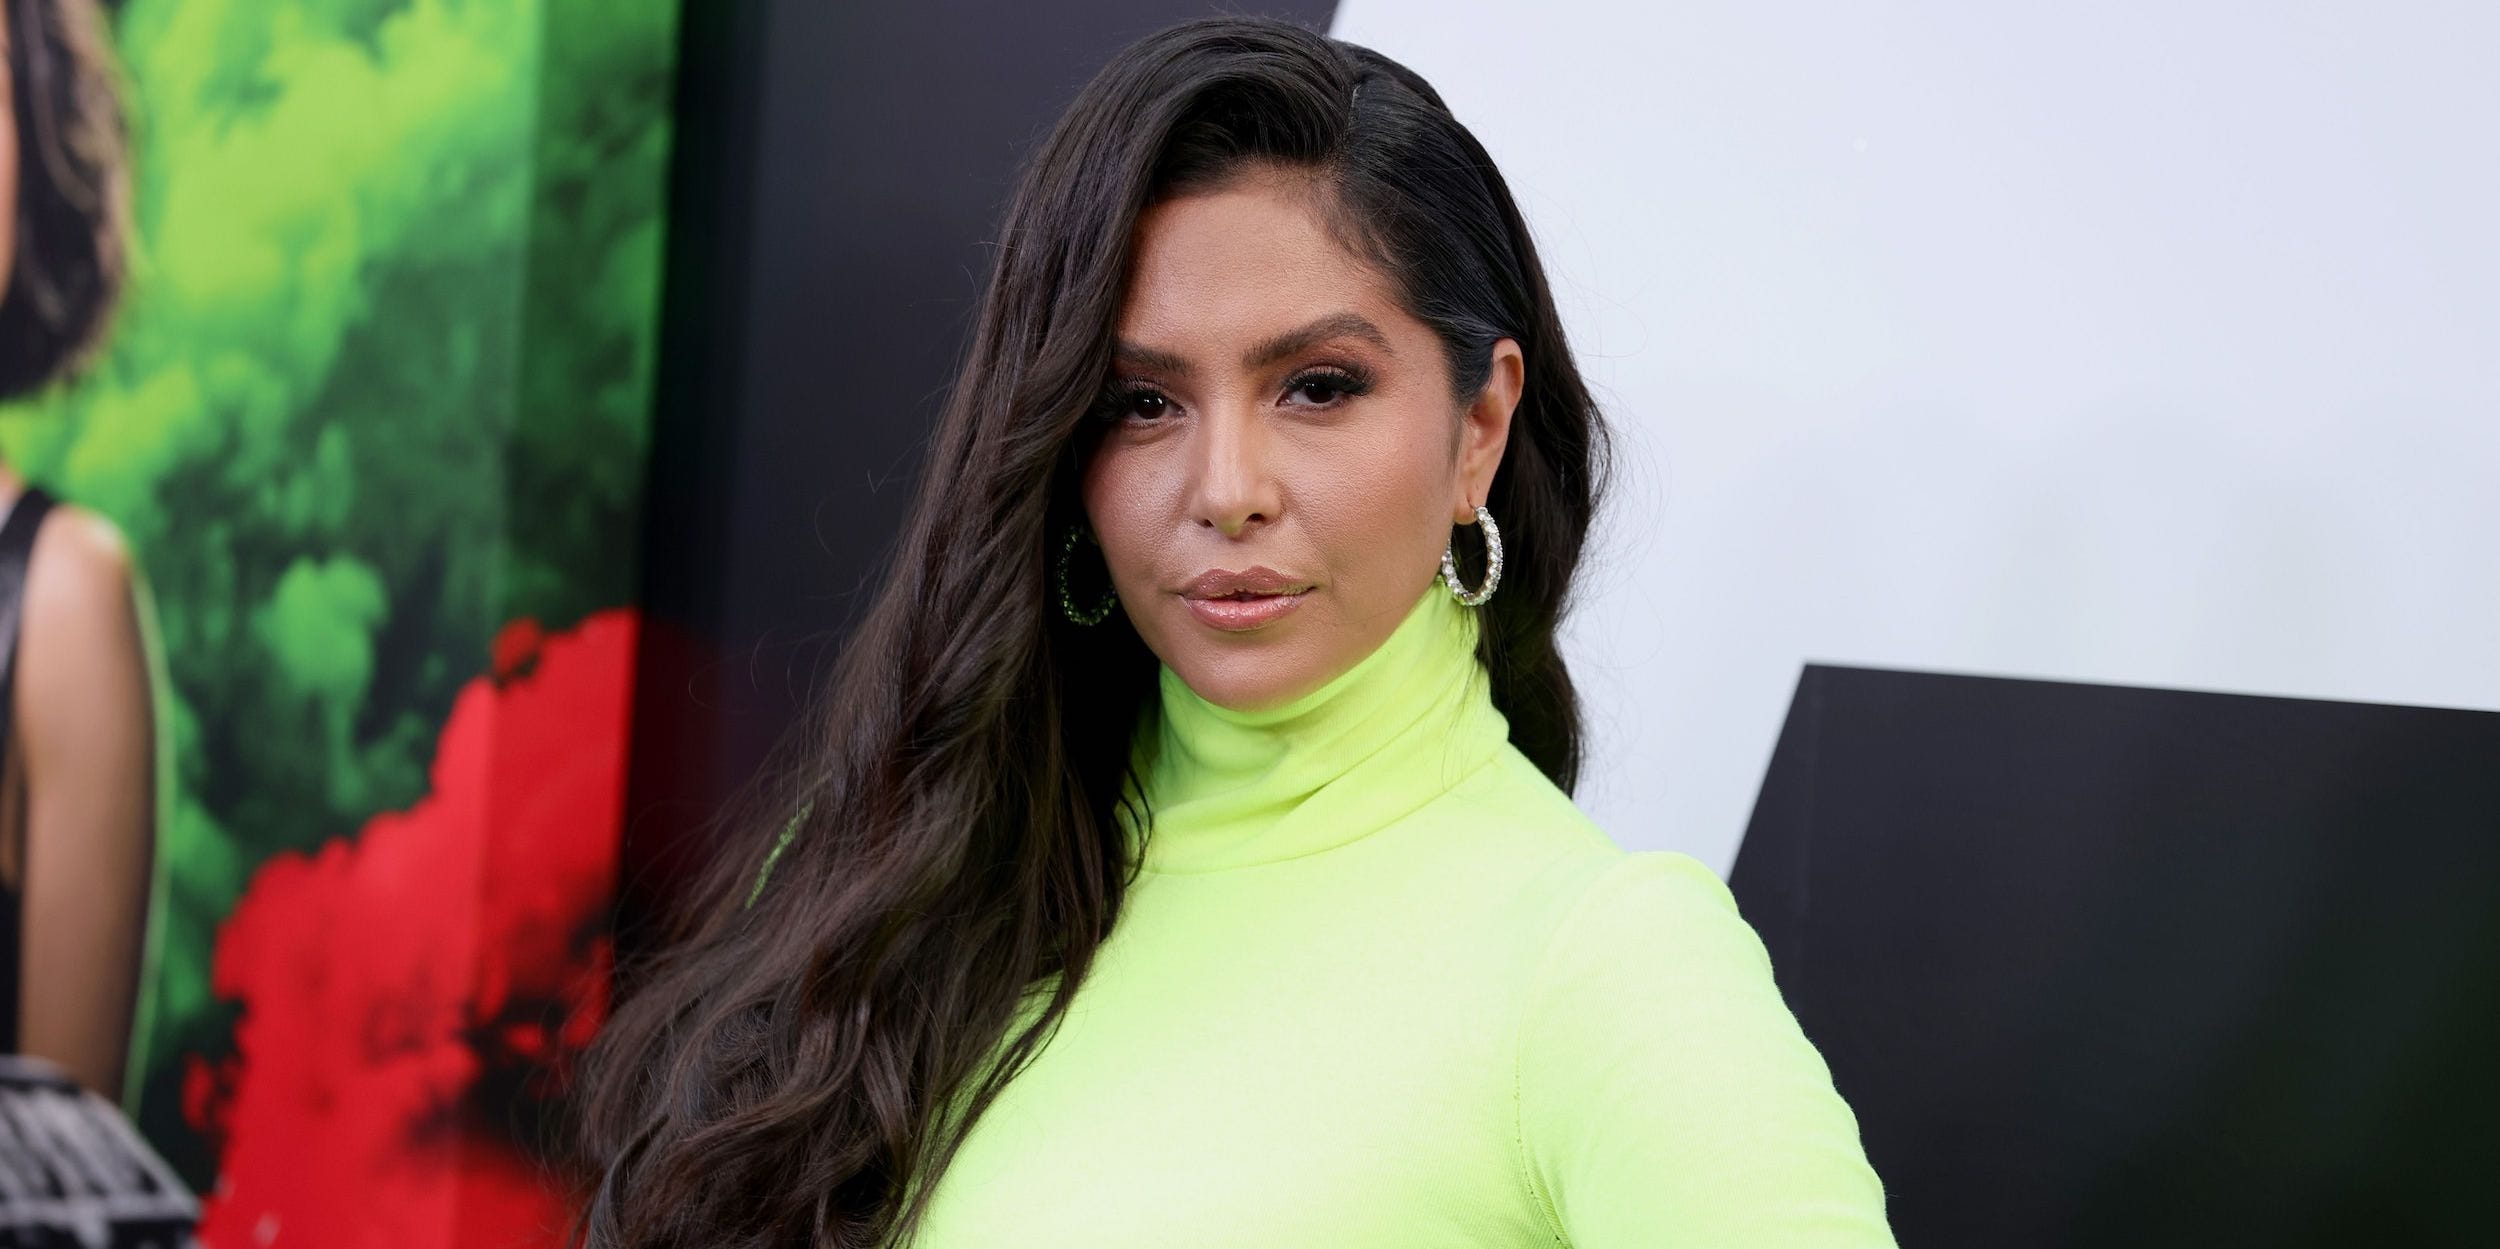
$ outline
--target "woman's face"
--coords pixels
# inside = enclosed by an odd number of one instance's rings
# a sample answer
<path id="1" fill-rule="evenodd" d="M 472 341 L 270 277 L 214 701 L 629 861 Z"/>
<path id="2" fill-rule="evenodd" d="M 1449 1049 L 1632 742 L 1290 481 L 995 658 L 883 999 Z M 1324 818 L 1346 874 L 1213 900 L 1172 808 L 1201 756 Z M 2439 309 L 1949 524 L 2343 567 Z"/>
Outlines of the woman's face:
<path id="1" fill-rule="evenodd" d="M 1472 522 L 1497 470 L 1525 373 L 1518 344 L 1500 339 L 1484 392 L 1461 402 L 1450 395 L 1450 363 L 1432 329 L 1399 308 L 1387 282 L 1338 245 L 1304 199 L 1308 184 L 1292 173 L 1263 169 L 1219 191 L 1169 199 L 1141 216 L 1118 331 L 1113 410 L 1083 476 L 1083 500 L 1125 614 L 1148 647 L 1203 698 L 1242 711 L 1288 703 L 1342 673 L 1384 641 L 1433 580 L 1453 522 Z M 1225 602 L 1228 574 L 1246 574 L 1247 598 Z"/>

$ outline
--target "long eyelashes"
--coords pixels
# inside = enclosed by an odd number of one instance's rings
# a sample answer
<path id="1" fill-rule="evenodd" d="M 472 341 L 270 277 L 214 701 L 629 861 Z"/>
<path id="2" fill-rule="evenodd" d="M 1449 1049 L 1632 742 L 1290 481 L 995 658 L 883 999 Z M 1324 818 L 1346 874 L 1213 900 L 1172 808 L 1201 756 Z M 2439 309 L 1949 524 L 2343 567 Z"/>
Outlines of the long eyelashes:
<path id="1" fill-rule="evenodd" d="M 1287 394 L 1295 393 L 1316 386 L 1346 399 L 1366 394 L 1372 387 L 1372 378 L 1368 371 L 1353 367 L 1322 366 L 1298 374 L 1287 384 Z M 1322 407 L 1335 406 L 1335 399 L 1318 405 Z"/>
<path id="2" fill-rule="evenodd" d="M 1149 401 L 1168 403 L 1167 398 L 1151 387 L 1123 382 L 1114 382 L 1106 391 L 1094 414 L 1095 419 L 1108 423 L 1121 421 L 1130 415 L 1137 404 Z"/>
<path id="3" fill-rule="evenodd" d="M 1330 396 L 1309 405 L 1321 410 L 1333 409 L 1349 399 L 1368 393 L 1375 383 L 1370 371 L 1360 366 L 1329 366 L 1311 368 L 1295 375 L 1286 383 L 1284 394 L 1289 396 L 1311 390 Z M 1097 420 L 1115 422 L 1137 415 L 1150 424 L 1168 411 L 1171 401 L 1160 389 L 1145 383 L 1115 380 L 1105 391 L 1094 415 Z M 1150 402 L 1161 405 L 1150 414 L 1138 411 L 1138 405 Z"/>

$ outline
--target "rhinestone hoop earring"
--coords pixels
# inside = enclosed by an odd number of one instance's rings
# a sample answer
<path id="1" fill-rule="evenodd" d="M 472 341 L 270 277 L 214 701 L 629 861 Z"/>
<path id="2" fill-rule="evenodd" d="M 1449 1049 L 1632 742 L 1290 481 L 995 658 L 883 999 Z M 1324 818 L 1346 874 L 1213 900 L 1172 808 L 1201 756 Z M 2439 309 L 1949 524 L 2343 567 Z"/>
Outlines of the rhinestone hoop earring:
<path id="1" fill-rule="evenodd" d="M 1072 525 L 1067 530 L 1056 561 L 1056 588 L 1061 611 L 1068 620 L 1077 625 L 1090 627 L 1098 624 L 1109 615 L 1118 600 L 1116 589 L 1106 589 L 1104 598 L 1090 611 L 1079 611 L 1070 588 L 1069 576 L 1073 553 L 1080 541 L 1091 536 L 1082 525 Z"/>
<path id="2" fill-rule="evenodd" d="M 1492 596 L 1500 580 L 1503 556 L 1499 529 L 1487 507 L 1477 504 L 1475 512 L 1478 523 L 1483 531 L 1487 552 L 1486 577 L 1481 588 L 1471 592 L 1462 587 L 1456 564 L 1453 545 L 1445 547 L 1441 565 L 1441 575 L 1450 592 L 1461 604 L 1471 607 L 1479 606 Z"/>

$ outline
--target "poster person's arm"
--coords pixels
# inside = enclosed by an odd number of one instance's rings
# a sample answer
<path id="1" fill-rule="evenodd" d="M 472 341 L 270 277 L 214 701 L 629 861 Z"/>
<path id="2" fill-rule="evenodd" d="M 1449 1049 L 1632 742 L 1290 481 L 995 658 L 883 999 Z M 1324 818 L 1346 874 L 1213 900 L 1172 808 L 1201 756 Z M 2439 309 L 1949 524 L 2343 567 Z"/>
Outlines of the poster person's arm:
<path id="1" fill-rule="evenodd" d="M 29 566 L 14 699 L 27 782 L 21 1050 L 59 1063 L 74 1079 L 111 1100 L 119 1100 L 138 996 L 156 835 L 156 726 L 133 564 L 117 530 L 94 514 L 63 506 L 43 526 Z"/>

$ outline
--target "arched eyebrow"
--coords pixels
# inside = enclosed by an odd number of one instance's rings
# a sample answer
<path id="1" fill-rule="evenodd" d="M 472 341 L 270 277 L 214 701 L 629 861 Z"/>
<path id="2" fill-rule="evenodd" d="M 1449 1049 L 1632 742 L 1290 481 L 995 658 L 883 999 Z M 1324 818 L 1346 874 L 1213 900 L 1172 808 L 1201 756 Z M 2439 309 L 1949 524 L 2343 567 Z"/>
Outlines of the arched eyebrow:
<path id="1" fill-rule="evenodd" d="M 1368 319 L 1350 310 L 1324 316 L 1303 326 L 1275 335 L 1253 346 L 1242 358 L 1243 368 L 1255 370 L 1334 338 L 1353 338 L 1368 342 L 1390 356 L 1395 354 L 1385 333 Z M 1120 339 L 1114 346 L 1118 359 L 1169 375 L 1187 377 L 1194 371 L 1190 361 L 1181 356 Z"/>

